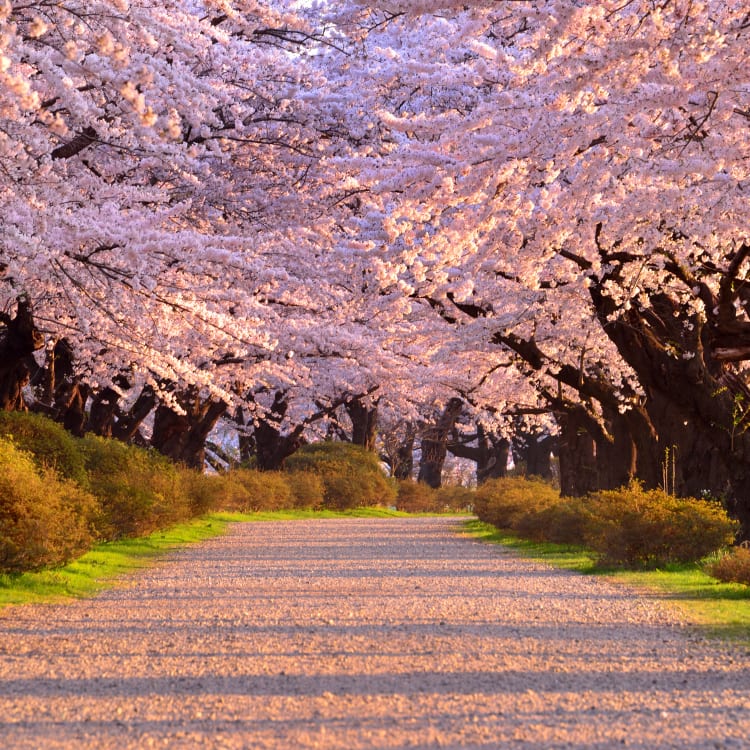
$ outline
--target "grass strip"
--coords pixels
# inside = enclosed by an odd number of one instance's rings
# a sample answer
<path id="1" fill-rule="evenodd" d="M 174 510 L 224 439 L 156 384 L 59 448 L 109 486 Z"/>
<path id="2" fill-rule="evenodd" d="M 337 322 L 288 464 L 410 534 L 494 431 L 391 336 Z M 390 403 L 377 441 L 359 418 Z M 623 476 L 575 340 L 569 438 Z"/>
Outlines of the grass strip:
<path id="1" fill-rule="evenodd" d="M 706 574 L 699 564 L 681 565 L 669 565 L 665 569 L 634 571 L 603 569 L 596 566 L 596 554 L 582 547 L 534 542 L 523 539 L 512 533 L 476 520 L 464 522 L 463 530 L 470 536 L 485 542 L 503 545 L 531 559 L 564 569 L 590 575 L 599 575 L 616 582 L 621 582 L 659 596 L 677 609 L 688 623 L 697 628 L 705 636 L 727 640 L 750 646 L 750 587 L 740 584 L 722 583 Z"/>
<path id="2" fill-rule="evenodd" d="M 98 544 L 79 558 L 61 567 L 17 574 L 0 574 L 0 608 L 5 606 L 37 602 L 46 602 L 91 596 L 103 589 L 111 586 L 125 574 L 152 564 L 171 550 L 224 533 L 228 521 L 219 514 L 211 514 L 143 537 L 126 539 Z"/>
<path id="3" fill-rule="evenodd" d="M 222 534 L 229 523 L 297 520 L 348 517 L 374 518 L 405 517 L 411 514 L 380 507 L 372 507 L 340 511 L 299 509 L 251 513 L 217 512 L 141 537 L 99 544 L 79 558 L 59 568 L 16 574 L 0 574 L 0 609 L 10 605 L 70 600 L 87 597 L 112 586 L 127 573 L 149 566 L 172 550 Z"/>

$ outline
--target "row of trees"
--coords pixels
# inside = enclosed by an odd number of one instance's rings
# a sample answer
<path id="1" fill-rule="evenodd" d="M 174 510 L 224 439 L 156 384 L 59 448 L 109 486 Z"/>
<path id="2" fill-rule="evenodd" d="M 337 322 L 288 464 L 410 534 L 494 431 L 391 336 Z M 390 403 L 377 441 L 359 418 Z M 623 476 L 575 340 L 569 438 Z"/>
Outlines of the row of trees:
<path id="1" fill-rule="evenodd" d="M 241 451 L 254 453 L 260 466 L 277 466 L 315 429 L 333 434 L 343 424 L 355 440 L 372 443 L 375 407 L 384 426 L 382 447 L 399 466 L 408 466 L 410 439 L 422 448 L 421 478 L 434 484 L 445 449 L 475 459 L 481 478 L 501 469 L 510 441 L 532 447 L 557 434 L 562 490 L 572 495 L 637 479 L 684 494 L 721 496 L 750 529 L 750 405 L 746 361 L 750 356 L 748 191 L 750 155 L 750 82 L 745 62 L 750 16 L 740 0 L 619 3 L 355 0 L 332 4 L 235 0 L 153 3 L 145 0 L 26 4 L 8 0 L 0 4 L 0 212 L 0 287 L 5 300 L 0 363 L 2 408 L 45 408 L 71 427 L 133 440 L 139 433 L 172 457 L 199 465 L 206 438 L 218 425 L 238 431 Z"/>

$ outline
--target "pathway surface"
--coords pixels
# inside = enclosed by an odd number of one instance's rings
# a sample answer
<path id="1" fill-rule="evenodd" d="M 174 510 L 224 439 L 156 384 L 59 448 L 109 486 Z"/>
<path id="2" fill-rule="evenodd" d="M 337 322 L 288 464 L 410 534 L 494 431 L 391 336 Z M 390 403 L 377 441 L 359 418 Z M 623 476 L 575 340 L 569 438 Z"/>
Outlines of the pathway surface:
<path id="1" fill-rule="evenodd" d="M 228 535 L 175 553 L 170 560 L 95 598 L 70 604 L 16 608 L 0 613 L 0 745 L 5 748 L 317 748 L 351 750 L 362 748 L 682 748 L 750 748 L 750 655 L 691 636 L 657 600 L 639 597 L 620 586 L 527 562 L 502 549 L 457 536 L 455 519 L 353 519 L 236 525 Z"/>

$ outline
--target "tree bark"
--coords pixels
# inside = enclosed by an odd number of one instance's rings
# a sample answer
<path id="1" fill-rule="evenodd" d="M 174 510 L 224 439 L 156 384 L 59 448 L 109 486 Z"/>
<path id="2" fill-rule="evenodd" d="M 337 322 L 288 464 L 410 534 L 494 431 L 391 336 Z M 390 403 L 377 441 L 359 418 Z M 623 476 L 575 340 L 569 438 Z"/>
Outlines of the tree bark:
<path id="1" fill-rule="evenodd" d="M 105 387 L 95 394 L 91 404 L 87 426 L 87 430 L 103 437 L 111 438 L 113 435 L 115 424 L 119 411 L 118 400 L 119 402 L 119 395 L 113 388 Z"/>
<path id="2" fill-rule="evenodd" d="M 4 313 L 0 314 L 0 408 L 6 411 L 23 410 L 27 408 L 22 389 L 30 382 L 31 372 L 26 361 L 29 356 L 44 346 L 44 338 L 34 322 L 30 300 L 23 294 L 16 299 L 16 315 L 12 318 Z"/>
<path id="3" fill-rule="evenodd" d="M 459 398 L 453 398 L 448 403 L 435 425 L 426 429 L 421 444 L 421 456 L 418 481 L 423 482 L 434 488 L 439 488 L 442 483 L 442 472 L 447 453 L 447 443 L 451 432 L 462 411 L 463 403 Z"/>
<path id="4" fill-rule="evenodd" d="M 353 429 L 352 436 L 352 443 L 361 446 L 370 451 L 375 451 L 378 423 L 378 400 L 374 401 L 370 406 L 364 404 L 361 399 L 353 399 L 345 404 L 345 408 L 351 420 Z"/>
<path id="5" fill-rule="evenodd" d="M 529 432 L 516 426 L 512 444 L 512 449 L 515 462 L 524 467 L 527 476 L 536 476 L 546 480 L 551 480 L 553 476 L 551 453 L 558 448 L 558 439 L 552 435 Z"/>
<path id="6" fill-rule="evenodd" d="M 253 435 L 256 453 L 258 469 L 262 471 L 275 471 L 282 468 L 285 460 L 295 452 L 303 443 L 302 433 L 305 425 L 298 425 L 287 435 L 282 434 L 280 425 L 288 409 L 288 402 L 284 393 L 279 392 L 275 394 L 274 402 L 267 417 L 258 421 L 254 429 Z"/>
<path id="7" fill-rule="evenodd" d="M 143 422 L 155 407 L 157 400 L 154 388 L 147 384 L 142 389 L 138 397 L 128 412 L 120 414 L 112 433 L 113 437 L 126 443 L 139 442 L 140 428 Z"/>
<path id="8" fill-rule="evenodd" d="M 233 420 L 238 427 L 238 441 L 239 459 L 241 464 L 248 464 L 256 454 L 256 447 L 254 434 L 247 422 L 243 409 L 238 406 L 235 410 Z"/>
<path id="9" fill-rule="evenodd" d="M 411 479 L 414 468 L 414 454 L 413 456 L 415 437 L 415 433 L 405 439 L 396 449 L 394 463 L 392 464 L 391 471 L 393 477 L 400 480 L 406 480 Z"/>
<path id="10" fill-rule="evenodd" d="M 454 434 L 454 439 L 448 442 L 447 449 L 452 455 L 470 460 L 476 463 L 476 480 L 478 485 L 490 479 L 506 477 L 507 473 L 507 466 L 510 449 L 510 442 L 505 438 L 487 432 L 479 423 L 476 434 L 461 439 L 460 436 Z M 476 442 L 476 445 L 467 444 Z"/>
<path id="11" fill-rule="evenodd" d="M 196 390 L 192 388 L 178 394 L 178 402 L 185 412 L 181 415 L 163 403 L 156 408 L 151 445 L 162 453 L 177 462 L 192 468 L 203 470 L 205 463 L 205 441 L 218 420 L 226 410 L 226 404 L 209 399 L 201 399 Z"/>
<path id="12" fill-rule="evenodd" d="M 585 411 L 582 407 L 557 414 L 556 416 L 560 429 L 559 444 L 560 486 L 561 496 L 581 497 L 598 488 L 598 478 L 595 441 L 588 429 Z"/>
<path id="13" fill-rule="evenodd" d="M 304 443 L 301 430 L 293 430 L 290 434 L 282 435 L 276 424 L 267 420 L 260 420 L 254 431 L 257 461 L 257 468 L 262 471 L 276 471 L 282 469 L 286 459 L 298 450 Z"/>
<path id="14" fill-rule="evenodd" d="M 750 538 L 750 434 L 748 430 L 747 389 L 740 377 L 735 375 L 732 364 L 711 356 L 711 332 L 697 316 L 686 312 L 666 294 L 653 295 L 650 309 L 642 311 L 631 310 L 616 318 L 610 317 L 615 307 L 595 283 L 590 289 L 595 308 L 605 331 L 624 359 L 635 371 L 647 395 L 644 406 L 658 436 L 657 459 L 664 464 L 669 457 L 670 492 L 680 495 L 699 496 L 706 493 L 725 499 L 730 512 L 742 523 L 741 537 Z M 680 357 L 679 351 L 691 352 L 689 358 Z"/>

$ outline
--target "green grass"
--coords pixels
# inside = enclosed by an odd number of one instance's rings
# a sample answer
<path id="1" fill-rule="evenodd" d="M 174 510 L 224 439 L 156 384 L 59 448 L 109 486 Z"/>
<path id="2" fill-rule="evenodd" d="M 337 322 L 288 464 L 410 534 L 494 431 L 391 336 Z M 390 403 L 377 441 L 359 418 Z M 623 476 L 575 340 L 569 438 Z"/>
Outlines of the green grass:
<path id="1" fill-rule="evenodd" d="M 73 562 L 58 568 L 12 575 L 0 574 L 0 609 L 6 606 L 37 602 L 59 601 L 90 596 L 105 588 L 113 586 L 125 574 L 150 565 L 173 549 L 222 534 L 229 523 L 289 520 L 301 520 L 315 518 L 357 517 L 370 518 L 405 517 L 409 514 L 385 508 L 374 507 L 340 511 L 293 510 L 251 513 L 216 512 L 144 537 L 100 544 Z"/>
<path id="2" fill-rule="evenodd" d="M 488 543 L 499 544 L 517 551 L 527 557 L 554 565 L 558 567 L 590 574 L 596 571 L 594 554 L 580 547 L 542 542 L 535 542 L 523 539 L 509 531 L 499 530 L 495 527 L 475 519 L 465 521 L 463 528 L 466 533 L 472 537 Z"/>
<path id="3" fill-rule="evenodd" d="M 316 518 L 343 518 L 348 517 L 371 518 L 407 517 L 414 514 L 411 514 L 383 507 L 365 507 L 339 511 L 332 510 L 294 509 L 274 511 L 260 511 L 252 513 L 237 513 L 223 512 L 212 514 L 212 518 L 222 519 L 228 521 L 238 521 L 249 522 L 291 520 L 302 520 Z"/>
<path id="4" fill-rule="evenodd" d="M 556 567 L 591 575 L 598 575 L 642 589 L 667 601 L 678 610 L 688 623 L 696 627 L 705 635 L 738 642 L 750 646 L 750 586 L 722 583 L 706 574 L 699 565 L 672 565 L 663 570 L 643 571 L 602 570 L 596 566 L 594 554 L 584 548 L 529 541 L 476 520 L 464 523 L 464 531 L 471 536 L 485 542 L 504 545 L 531 559 L 546 563 Z"/>
<path id="5" fill-rule="evenodd" d="M 6 605 L 58 600 L 89 596 L 111 585 L 120 577 L 127 573 L 149 565 L 172 549 L 209 538 L 223 533 L 228 521 L 219 514 L 213 514 L 154 533 L 146 537 L 122 540 L 97 545 L 78 559 L 59 568 L 9 575 L 0 573 L 0 609 Z"/>

